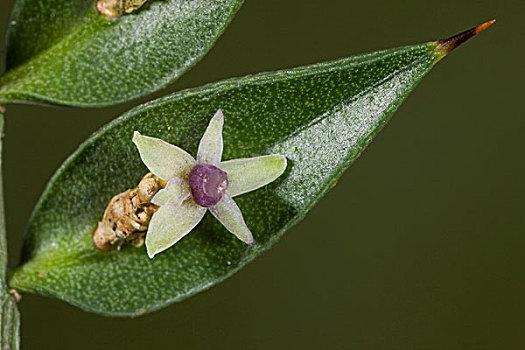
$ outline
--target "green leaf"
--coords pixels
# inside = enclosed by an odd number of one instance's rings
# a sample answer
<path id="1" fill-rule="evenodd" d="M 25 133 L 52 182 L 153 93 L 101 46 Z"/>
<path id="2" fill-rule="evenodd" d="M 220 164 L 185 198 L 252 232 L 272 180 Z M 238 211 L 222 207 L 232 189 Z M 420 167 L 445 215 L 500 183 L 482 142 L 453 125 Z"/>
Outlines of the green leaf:
<path id="1" fill-rule="evenodd" d="M 135 12 L 116 19 L 109 19 L 98 14 L 95 8 L 95 0 L 18 0 L 14 7 L 8 33 L 7 56 L 8 73 L 0 79 L 0 104 L 10 102 L 36 102 L 90 107 L 108 105 L 126 101 L 151 93 L 174 81 L 198 61 L 213 45 L 241 5 L 243 0 L 173 0 L 151 1 Z"/>
<path id="2" fill-rule="evenodd" d="M 0 171 L 0 304 L 0 348 L 14 350 L 19 349 L 19 333 L 20 319 L 19 314 L 14 297 L 9 292 L 6 283 L 7 253 L 6 231 L 3 196 L 3 186 L 2 175 Z M 0 105 L 0 135 L 3 134 L 4 124 L 4 118 L 3 114 L 4 108 Z M 2 163 L 2 141 L 0 138 L 0 170 Z"/>
<path id="3" fill-rule="evenodd" d="M 182 92 L 157 100 L 134 109 L 96 133 L 69 158 L 52 179 L 33 214 L 28 229 L 23 256 L 24 264 L 13 273 L 9 284 L 17 289 L 54 296 L 87 310 L 109 315 L 139 315 L 183 299 L 225 279 L 271 246 L 317 202 L 361 153 L 411 91 L 436 62 L 461 41 L 453 39 L 400 48 L 299 68 L 229 80 Z M 164 140 L 180 147 L 195 155 L 200 140 L 211 118 L 220 107 L 224 113 L 224 160 L 270 154 L 282 154 L 288 158 L 288 166 L 281 178 L 263 188 L 235 198 L 255 239 L 255 245 L 250 247 L 227 232 L 209 213 L 195 230 L 171 248 L 150 260 L 144 248 L 128 248 L 108 253 L 98 252 L 92 245 L 92 235 L 110 199 L 115 195 L 135 186 L 147 171 L 132 141 L 134 131 Z M 472 30 L 463 33 L 462 41 Z"/>

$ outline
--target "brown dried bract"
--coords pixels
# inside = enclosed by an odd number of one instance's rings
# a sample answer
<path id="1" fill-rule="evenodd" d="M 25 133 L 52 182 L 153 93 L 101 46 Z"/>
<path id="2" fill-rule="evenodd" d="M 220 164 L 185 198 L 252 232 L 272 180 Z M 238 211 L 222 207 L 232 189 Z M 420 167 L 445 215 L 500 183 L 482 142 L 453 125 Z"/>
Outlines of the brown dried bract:
<path id="1" fill-rule="evenodd" d="M 119 17 L 123 15 L 123 10 L 121 6 L 120 5 L 120 1 L 118 0 L 100 0 L 96 2 L 96 7 L 99 13 L 104 16 L 111 18 Z"/>
<path id="2" fill-rule="evenodd" d="M 20 302 L 22 298 L 22 296 L 18 293 L 16 289 L 10 289 L 8 292 L 13 298 L 16 303 Z"/>
<path id="3" fill-rule="evenodd" d="M 151 173 L 148 173 L 140 182 L 136 188 L 116 195 L 110 202 L 104 213 L 103 219 L 98 225 L 93 237 L 94 244 L 99 250 L 106 251 L 119 249 L 124 245 L 131 245 L 138 248 L 144 244 L 144 238 L 152 216 L 159 207 L 151 203 L 152 199 L 159 190 L 165 187 L 166 183 Z"/>
<path id="4" fill-rule="evenodd" d="M 140 8 L 147 0 L 98 0 L 96 4 L 96 8 L 101 15 L 111 18 L 121 17 L 122 15 L 131 13 Z"/>

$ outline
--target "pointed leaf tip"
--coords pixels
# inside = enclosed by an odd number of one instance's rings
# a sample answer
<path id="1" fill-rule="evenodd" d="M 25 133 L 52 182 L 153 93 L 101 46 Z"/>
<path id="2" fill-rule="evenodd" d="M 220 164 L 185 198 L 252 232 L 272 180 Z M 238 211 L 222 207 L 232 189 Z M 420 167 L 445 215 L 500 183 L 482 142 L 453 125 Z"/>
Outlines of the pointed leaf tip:
<path id="1" fill-rule="evenodd" d="M 446 39 L 443 39 L 436 42 L 436 48 L 443 57 L 460 45 L 477 34 L 486 29 L 497 21 L 493 19 L 463 32 Z"/>
<path id="2" fill-rule="evenodd" d="M 477 34 L 486 29 L 496 22 L 496 20 L 494 19 L 491 20 L 486 22 L 482 24 L 475 27 L 475 33 Z"/>

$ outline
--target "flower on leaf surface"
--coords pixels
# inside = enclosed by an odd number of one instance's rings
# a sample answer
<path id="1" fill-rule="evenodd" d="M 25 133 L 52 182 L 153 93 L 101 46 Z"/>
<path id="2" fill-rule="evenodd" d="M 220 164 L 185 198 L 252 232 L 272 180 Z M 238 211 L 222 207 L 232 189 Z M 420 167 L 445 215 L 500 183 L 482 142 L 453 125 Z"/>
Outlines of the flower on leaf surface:
<path id="1" fill-rule="evenodd" d="M 196 159 L 182 149 L 160 139 L 144 136 L 135 130 L 133 139 L 144 163 L 151 172 L 167 183 L 166 187 L 158 192 L 152 200 L 153 204 L 160 206 L 152 218 L 146 236 L 146 248 L 150 258 L 175 244 L 193 229 L 201 220 L 208 210 L 223 224 L 225 228 L 243 242 L 254 245 L 254 237 L 245 222 L 241 212 L 232 197 L 257 189 L 277 179 L 286 169 L 287 162 L 285 157 L 278 154 L 222 161 L 223 142 L 222 133 L 224 118 L 222 111 L 218 110 L 210 122 L 200 142 Z"/>

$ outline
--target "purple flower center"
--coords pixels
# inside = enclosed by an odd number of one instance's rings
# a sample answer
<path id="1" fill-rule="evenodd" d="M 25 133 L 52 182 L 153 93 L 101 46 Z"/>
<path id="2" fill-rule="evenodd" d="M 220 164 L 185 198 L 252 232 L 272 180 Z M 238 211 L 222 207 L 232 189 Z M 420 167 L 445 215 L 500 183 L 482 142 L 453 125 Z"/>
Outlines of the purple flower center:
<path id="1" fill-rule="evenodd" d="M 208 208 L 212 207 L 217 204 L 225 193 L 228 186 L 228 180 L 226 172 L 211 164 L 201 163 L 194 167 L 189 174 L 189 182 L 193 198 L 198 205 Z"/>

